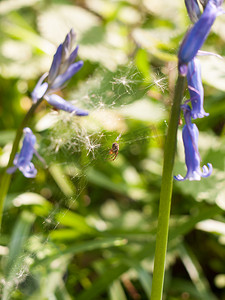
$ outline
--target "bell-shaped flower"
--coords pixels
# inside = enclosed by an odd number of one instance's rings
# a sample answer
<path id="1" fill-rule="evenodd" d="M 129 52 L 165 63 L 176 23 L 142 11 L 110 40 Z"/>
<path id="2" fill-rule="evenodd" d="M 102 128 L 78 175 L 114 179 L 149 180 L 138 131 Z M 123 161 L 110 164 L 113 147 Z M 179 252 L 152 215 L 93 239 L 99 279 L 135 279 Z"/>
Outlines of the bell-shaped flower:
<path id="1" fill-rule="evenodd" d="M 183 105 L 182 108 L 183 108 L 186 124 L 183 128 L 182 135 L 184 145 L 185 155 L 185 160 L 187 168 L 187 173 L 185 177 L 182 177 L 180 174 L 176 176 L 174 176 L 175 179 L 179 181 L 183 181 L 187 179 L 191 181 L 197 181 L 201 180 L 201 177 L 207 177 L 211 175 L 212 171 L 212 165 L 208 163 L 207 166 L 203 166 L 202 170 L 201 171 L 200 163 L 201 159 L 198 150 L 198 138 L 199 132 L 197 126 L 191 122 L 191 110 L 189 106 L 187 105 Z"/>
<path id="2" fill-rule="evenodd" d="M 221 12 L 221 6 L 220 8 L 221 1 L 209 0 L 206 6 L 204 11 L 199 19 L 190 30 L 189 30 L 184 39 L 179 50 L 178 56 L 179 62 L 178 67 L 179 71 L 182 76 L 186 76 L 187 72 L 187 65 L 196 55 L 198 51 L 202 46 L 207 37 L 214 22 L 216 18 Z"/>
<path id="3" fill-rule="evenodd" d="M 51 105 L 55 108 L 61 110 L 71 113 L 78 116 L 86 116 L 90 113 L 86 112 L 88 111 L 82 110 L 74 106 L 69 102 L 66 101 L 61 97 L 55 94 L 50 94 L 52 95 L 45 96 L 45 98 L 48 102 Z"/>
<path id="4" fill-rule="evenodd" d="M 190 20 L 194 23 L 196 23 L 201 15 L 201 13 L 197 0 L 185 0 L 185 3 L 186 7 Z"/>
<path id="5" fill-rule="evenodd" d="M 38 172 L 31 161 L 33 157 L 33 154 L 37 154 L 37 153 L 34 147 L 36 142 L 36 138 L 30 128 L 27 127 L 23 129 L 24 135 L 23 144 L 20 153 L 17 153 L 15 157 L 13 162 L 14 166 L 10 168 L 7 169 L 7 173 L 11 174 L 15 172 L 17 168 L 22 172 L 25 177 L 30 178 L 34 178 Z"/>
<path id="6" fill-rule="evenodd" d="M 204 91 L 202 83 L 201 74 L 201 69 L 200 62 L 197 58 L 193 58 L 188 64 L 188 66 L 187 79 L 189 92 L 192 105 L 191 115 L 193 119 L 200 118 L 202 118 L 209 115 L 210 114 L 206 113 L 203 107 L 204 97 Z"/>

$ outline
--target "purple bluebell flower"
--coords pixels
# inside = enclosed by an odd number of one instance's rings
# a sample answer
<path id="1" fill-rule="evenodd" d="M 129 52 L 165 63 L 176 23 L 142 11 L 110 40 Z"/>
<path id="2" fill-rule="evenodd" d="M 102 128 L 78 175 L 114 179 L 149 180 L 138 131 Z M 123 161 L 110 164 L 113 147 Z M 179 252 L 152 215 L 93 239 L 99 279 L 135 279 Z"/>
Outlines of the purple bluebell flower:
<path id="1" fill-rule="evenodd" d="M 55 79 L 50 87 L 52 90 L 56 90 L 61 88 L 65 82 L 69 80 L 72 76 L 80 70 L 83 65 L 83 61 L 79 61 L 69 66 L 67 70 L 62 74 L 59 74 Z"/>
<path id="2" fill-rule="evenodd" d="M 201 68 L 199 60 L 197 58 L 193 58 L 188 64 L 188 68 L 187 77 L 188 87 L 190 95 L 190 98 L 192 105 L 191 115 L 193 119 L 200 118 L 202 118 L 209 115 L 210 114 L 206 113 L 203 107 L 204 97 L 204 91 L 201 78 Z"/>
<path id="3" fill-rule="evenodd" d="M 45 96 L 45 98 L 48 102 L 51 105 L 57 109 L 63 110 L 67 112 L 72 113 L 75 115 L 80 116 L 87 116 L 88 114 L 88 112 L 84 110 L 82 110 L 74 106 L 69 102 L 65 101 L 64 99 L 59 96 L 55 94 L 52 94 L 48 96 Z"/>
<path id="4" fill-rule="evenodd" d="M 51 84 L 57 76 L 59 72 L 60 64 L 61 66 L 62 54 L 62 50 L 63 46 L 64 45 L 60 44 L 53 58 L 53 59 L 49 72 L 48 79 L 48 83 L 50 83 Z"/>
<path id="5" fill-rule="evenodd" d="M 186 7 L 189 17 L 193 23 L 196 23 L 201 15 L 201 13 L 197 0 L 185 0 L 185 3 Z"/>
<path id="6" fill-rule="evenodd" d="M 33 154 L 37 152 L 36 151 L 34 147 L 36 142 L 36 138 L 30 128 L 27 127 L 23 129 L 24 135 L 23 144 L 20 153 L 17 153 L 15 157 L 13 162 L 14 166 L 10 168 L 7 169 L 7 173 L 11 174 L 15 172 L 17 168 L 22 172 L 25 177 L 30 178 L 34 178 L 38 172 L 31 161 L 33 157 Z"/>
<path id="7" fill-rule="evenodd" d="M 207 37 L 214 22 L 216 18 L 221 12 L 221 1 L 217 0 L 209 0 L 204 11 L 199 19 L 189 31 L 186 35 L 181 45 L 178 55 L 179 62 L 178 67 L 179 71 L 182 76 L 186 76 L 187 72 L 187 68 L 185 65 L 193 59 L 196 55 L 198 51 L 202 46 Z"/>
<path id="8" fill-rule="evenodd" d="M 35 104 L 39 99 L 43 98 L 49 102 L 53 106 L 58 109 L 61 109 L 68 112 L 72 112 L 78 116 L 87 116 L 89 112 L 81 110 L 75 107 L 70 103 L 67 102 L 62 98 L 54 94 L 56 90 L 59 90 L 64 87 L 65 83 L 76 73 L 81 69 L 83 65 L 83 61 L 74 62 L 78 52 L 78 45 L 74 50 L 73 47 L 75 40 L 75 34 L 72 28 L 71 31 L 67 34 L 65 39 L 63 43 L 59 45 L 55 54 L 50 68 L 49 73 L 45 73 L 39 80 L 32 93 L 31 93 L 33 101 Z M 43 81 L 47 78 L 47 81 Z"/>
<path id="9" fill-rule="evenodd" d="M 187 168 L 187 173 L 185 177 L 182 177 L 180 174 L 176 176 L 174 176 L 175 179 L 179 181 L 183 181 L 187 179 L 191 181 L 193 181 L 193 180 L 197 181 L 201 180 L 201 177 L 207 177 L 211 175 L 212 171 L 212 165 L 209 163 L 201 169 L 200 164 L 201 159 L 198 150 L 198 138 L 199 132 L 197 126 L 191 122 L 191 108 L 187 105 L 183 105 L 182 107 L 183 109 L 186 123 L 184 127 L 183 128 L 182 134 L 185 152 L 185 160 Z"/>
<path id="10" fill-rule="evenodd" d="M 81 61 L 74 63 L 74 61 L 77 55 L 78 51 L 78 45 L 73 51 L 73 46 L 75 42 L 75 34 L 72 28 L 68 34 L 67 34 L 63 44 L 60 44 L 54 56 L 52 64 L 50 68 L 48 79 L 49 89 L 55 90 L 56 89 L 60 89 L 66 81 L 67 81 L 76 73 L 80 70 L 83 65 L 83 62 Z"/>

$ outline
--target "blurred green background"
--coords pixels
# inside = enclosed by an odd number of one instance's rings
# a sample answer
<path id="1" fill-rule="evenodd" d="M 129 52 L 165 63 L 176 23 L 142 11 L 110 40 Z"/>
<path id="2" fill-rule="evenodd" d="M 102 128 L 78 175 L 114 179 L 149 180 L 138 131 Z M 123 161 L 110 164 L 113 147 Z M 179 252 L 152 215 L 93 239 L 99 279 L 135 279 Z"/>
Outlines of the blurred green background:
<path id="1" fill-rule="evenodd" d="M 73 78 L 62 92 L 64 98 L 72 101 L 76 106 L 89 110 L 90 116 L 80 119 L 65 113 L 55 111 L 45 102 L 38 110 L 29 125 L 37 137 L 37 150 L 46 162 L 46 166 L 34 158 L 38 173 L 36 179 L 26 179 L 18 170 L 13 176 L 5 206 L 0 247 L 0 294 L 3 299 L 21 300 L 90 299 L 130 300 L 150 299 L 152 272 L 162 167 L 163 146 L 177 72 L 176 54 L 180 43 L 190 23 L 185 8 L 184 1 L 142 0 L 67 0 L 0 0 L 0 160 L 1 174 L 7 163 L 16 130 L 31 105 L 30 94 L 40 76 L 49 69 L 56 48 L 71 28 L 76 32 L 80 59 L 84 60 L 84 67 Z M 203 164 L 212 163 L 214 168 L 212 176 L 199 182 L 174 182 L 164 295 L 165 300 L 203 300 L 225 299 L 225 226 L 224 222 L 225 196 L 225 141 L 224 137 L 225 127 L 225 61 L 215 57 L 200 57 L 205 93 L 205 111 L 211 113 L 209 117 L 196 121 L 200 131 L 199 146 Z M 219 16 L 203 49 L 225 56 L 225 16 Z M 174 175 L 186 173 L 181 135 L 182 124 L 179 128 L 176 161 Z M 110 161 L 109 149 L 116 140 L 121 145 L 116 161 Z M 186 88 L 185 99 L 189 96 Z"/>

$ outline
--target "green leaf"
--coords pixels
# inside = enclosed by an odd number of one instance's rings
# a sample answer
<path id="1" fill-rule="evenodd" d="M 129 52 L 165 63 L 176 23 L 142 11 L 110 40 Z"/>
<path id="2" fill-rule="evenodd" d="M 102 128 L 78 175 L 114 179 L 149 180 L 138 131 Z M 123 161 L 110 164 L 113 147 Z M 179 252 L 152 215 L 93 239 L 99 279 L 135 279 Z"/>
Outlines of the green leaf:
<path id="1" fill-rule="evenodd" d="M 136 42 L 137 43 L 147 50 L 150 54 L 163 61 L 177 61 L 177 56 L 173 54 L 170 54 L 167 50 L 167 52 L 162 49 L 165 48 L 169 48 L 167 49 L 169 50 L 175 46 L 173 44 L 169 45 L 169 38 L 171 35 L 171 30 L 166 30 L 164 29 L 159 32 L 159 29 L 155 30 L 150 30 L 138 28 L 133 31 L 132 35 Z M 162 41 L 162 33 L 164 38 L 164 44 Z"/>
<path id="2" fill-rule="evenodd" d="M 148 272 L 140 265 L 141 266 L 139 266 L 135 268 L 138 274 L 138 277 L 141 284 L 148 298 L 149 299 L 150 299 L 151 293 L 152 280 L 152 276 L 150 276 Z"/>
<path id="3" fill-rule="evenodd" d="M 209 207 L 205 207 L 204 205 L 199 207 L 198 214 L 188 217 L 180 222 L 179 223 L 179 219 L 177 223 L 173 224 L 171 229 L 169 232 L 169 242 L 178 237 L 183 236 L 189 232 L 200 222 L 204 220 L 210 219 L 211 217 L 216 215 L 220 213 L 221 211 L 220 207 L 215 206 Z"/>
<path id="4" fill-rule="evenodd" d="M 51 204 L 42 196 L 36 193 L 28 192 L 26 193 L 24 193 L 17 196 L 13 199 L 13 204 L 15 207 L 19 207 L 25 205 L 35 205 L 46 206 L 50 209 L 51 208 Z"/>
<path id="5" fill-rule="evenodd" d="M 121 284 L 119 280 L 117 280 L 113 282 L 109 289 L 109 293 L 110 297 L 111 300 L 126 300 L 127 298 Z"/>
<path id="6" fill-rule="evenodd" d="M 49 168 L 49 170 L 52 176 L 62 192 L 65 196 L 69 197 L 73 196 L 76 192 L 75 186 L 73 184 L 69 177 L 69 176 L 66 175 L 63 169 L 59 164 L 52 164 Z"/>
<path id="7" fill-rule="evenodd" d="M 3 146 L 8 143 L 13 141 L 13 140 L 15 136 L 15 131 L 13 130 L 5 130 L 3 131 L 2 129 L 0 137 L 0 145 Z"/>
<path id="8" fill-rule="evenodd" d="M 216 300 L 217 298 L 212 293 L 210 289 L 210 286 L 207 280 L 204 275 L 200 265 L 197 260 L 197 259 L 191 249 L 191 248 L 186 245 L 187 244 L 181 243 L 178 247 L 181 259 L 193 283 L 201 296 L 201 299 L 208 300 Z"/>
<path id="9" fill-rule="evenodd" d="M 41 11 L 38 20 L 38 26 L 42 36 L 54 43 L 56 45 L 60 44 L 65 38 L 65 36 L 72 27 L 80 39 L 85 32 L 89 31 L 93 27 L 97 27 L 100 23 L 100 18 L 88 11 L 79 6 L 65 5 L 57 4 L 59 5 L 51 5 L 45 10 Z"/>
<path id="10" fill-rule="evenodd" d="M 3 14 L 1 15 L 8 13 L 17 9 L 19 9 L 26 6 L 31 6 L 40 1 L 41 0 L 16 0 L 18 1 L 10 0 L 0 1 L 0 14 Z"/>
<path id="11" fill-rule="evenodd" d="M 135 59 L 136 64 L 138 69 L 143 75 L 146 83 L 149 83 L 150 77 L 151 79 L 150 65 L 148 61 L 148 55 L 146 50 L 144 49 L 139 49 L 137 52 Z"/>
<path id="12" fill-rule="evenodd" d="M 23 211 L 15 225 L 9 246 L 9 253 L 6 265 L 5 270 L 4 269 L 6 283 L 3 290 L 3 296 L 2 300 L 7 300 L 10 294 L 14 287 L 14 285 L 18 284 L 18 280 L 20 277 L 20 273 L 22 278 L 27 268 L 26 264 L 24 261 L 26 255 L 24 255 L 24 249 L 26 245 L 27 240 L 29 236 L 31 227 L 34 223 L 35 217 L 33 214 L 27 211 Z"/>
<path id="13" fill-rule="evenodd" d="M 120 48 L 121 45 L 115 46 L 109 41 L 107 36 L 112 32 L 110 27 L 107 33 L 100 21 L 102 20 L 92 13 L 78 6 L 66 5 L 52 5 L 39 16 L 39 29 L 43 36 L 54 43 L 59 44 L 64 40 L 65 36 L 72 27 L 78 36 L 78 42 L 80 46 L 79 55 L 82 59 L 87 59 L 93 62 L 101 63 L 110 70 L 115 70 L 118 65 L 123 64 L 127 61 L 127 56 Z"/>
<path id="14" fill-rule="evenodd" d="M 74 212 L 67 210 L 61 210 L 56 216 L 56 220 L 61 224 L 67 226 L 72 227 L 77 230 L 84 233 L 89 233 L 95 231 L 91 226 L 89 226 L 85 218 L 85 217 L 82 216 Z"/>
<path id="15" fill-rule="evenodd" d="M 55 241 L 62 241 L 77 240 L 79 238 L 83 238 L 81 237 L 85 235 L 86 234 L 78 230 L 72 229 L 56 229 L 58 230 L 53 230 L 50 234 L 51 239 Z M 87 235 L 87 232 L 86 233 Z"/>
<path id="16" fill-rule="evenodd" d="M 155 124 L 160 122 L 166 118 L 166 113 L 159 104 L 152 101 L 150 100 L 152 99 L 144 98 L 146 99 L 137 100 L 133 103 L 129 104 L 125 107 L 121 109 L 120 110 L 125 117 L 127 117 L 138 120 L 143 121 L 151 122 L 151 123 Z"/>
<path id="17" fill-rule="evenodd" d="M 69 247 L 41 260 L 36 261 L 33 266 L 39 265 L 44 263 L 45 264 L 50 262 L 64 255 L 72 254 L 74 255 L 80 253 L 94 250 L 99 249 L 106 249 L 112 247 L 118 247 L 123 246 L 128 243 L 126 239 L 122 239 L 117 237 L 118 238 L 103 238 L 85 242 L 81 243 L 77 243 Z"/>
<path id="18" fill-rule="evenodd" d="M 108 288 L 111 283 L 118 278 L 125 272 L 126 272 L 128 268 L 127 265 L 121 264 L 119 264 L 121 265 L 115 268 L 111 268 L 110 270 L 106 270 L 102 275 L 101 277 L 96 280 L 90 288 L 79 295 L 78 294 L 77 300 L 95 299 L 98 298 L 99 295 Z"/>
<path id="19" fill-rule="evenodd" d="M 95 299 L 103 292 L 106 290 L 113 281 L 118 279 L 121 275 L 130 269 L 130 264 L 121 264 L 120 262 L 119 266 L 110 269 L 110 270 L 106 269 L 104 273 L 102 273 L 100 277 L 94 282 L 90 288 L 84 291 L 78 296 L 77 300 Z M 169 249 L 173 245 L 173 241 L 179 237 L 184 235 L 195 227 L 196 224 L 202 220 L 209 218 L 222 211 L 218 207 L 210 208 L 206 207 L 205 209 L 200 210 L 198 215 L 187 218 L 187 220 L 178 226 L 170 229 L 170 238 L 168 244 Z M 153 259 L 154 251 L 155 247 L 154 242 L 152 242 L 145 245 L 140 251 L 136 253 L 134 257 L 127 257 L 130 261 L 137 260 L 141 261 L 147 257 L 149 259 Z"/>
<path id="20" fill-rule="evenodd" d="M 118 193 L 128 194 L 128 188 L 125 183 L 116 183 L 112 182 L 110 177 L 108 177 L 104 174 L 98 171 L 93 168 L 92 168 L 87 171 L 87 175 L 88 179 L 90 182 L 95 184 L 106 189 L 108 189 L 114 192 L 120 192 Z"/>
<path id="21" fill-rule="evenodd" d="M 14 12 L 14 13 L 7 17 L 1 24 L 1 28 L 3 32 L 7 34 L 11 37 L 22 41 L 27 43 L 28 44 L 44 53 L 50 54 L 54 53 L 55 47 L 49 42 L 45 39 L 41 38 L 25 21 L 20 15 Z"/>

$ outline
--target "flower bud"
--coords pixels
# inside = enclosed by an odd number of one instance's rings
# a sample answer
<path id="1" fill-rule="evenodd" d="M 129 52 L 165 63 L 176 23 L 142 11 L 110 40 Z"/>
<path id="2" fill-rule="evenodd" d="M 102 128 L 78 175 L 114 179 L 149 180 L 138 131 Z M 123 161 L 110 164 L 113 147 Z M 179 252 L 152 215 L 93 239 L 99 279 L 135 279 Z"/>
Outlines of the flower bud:
<path id="1" fill-rule="evenodd" d="M 201 13 L 197 0 L 185 0 L 185 3 L 189 17 L 193 23 L 196 23 L 201 15 Z"/>
<path id="2" fill-rule="evenodd" d="M 178 66 L 180 74 L 185 77 L 184 65 L 191 61 L 196 55 L 198 51 L 202 46 L 207 37 L 214 22 L 217 16 L 221 11 L 221 9 L 215 4 L 214 0 L 209 0 L 205 9 L 203 13 L 199 19 L 190 30 L 189 30 L 184 39 L 179 50 L 178 56 L 179 62 L 179 66 Z"/>

